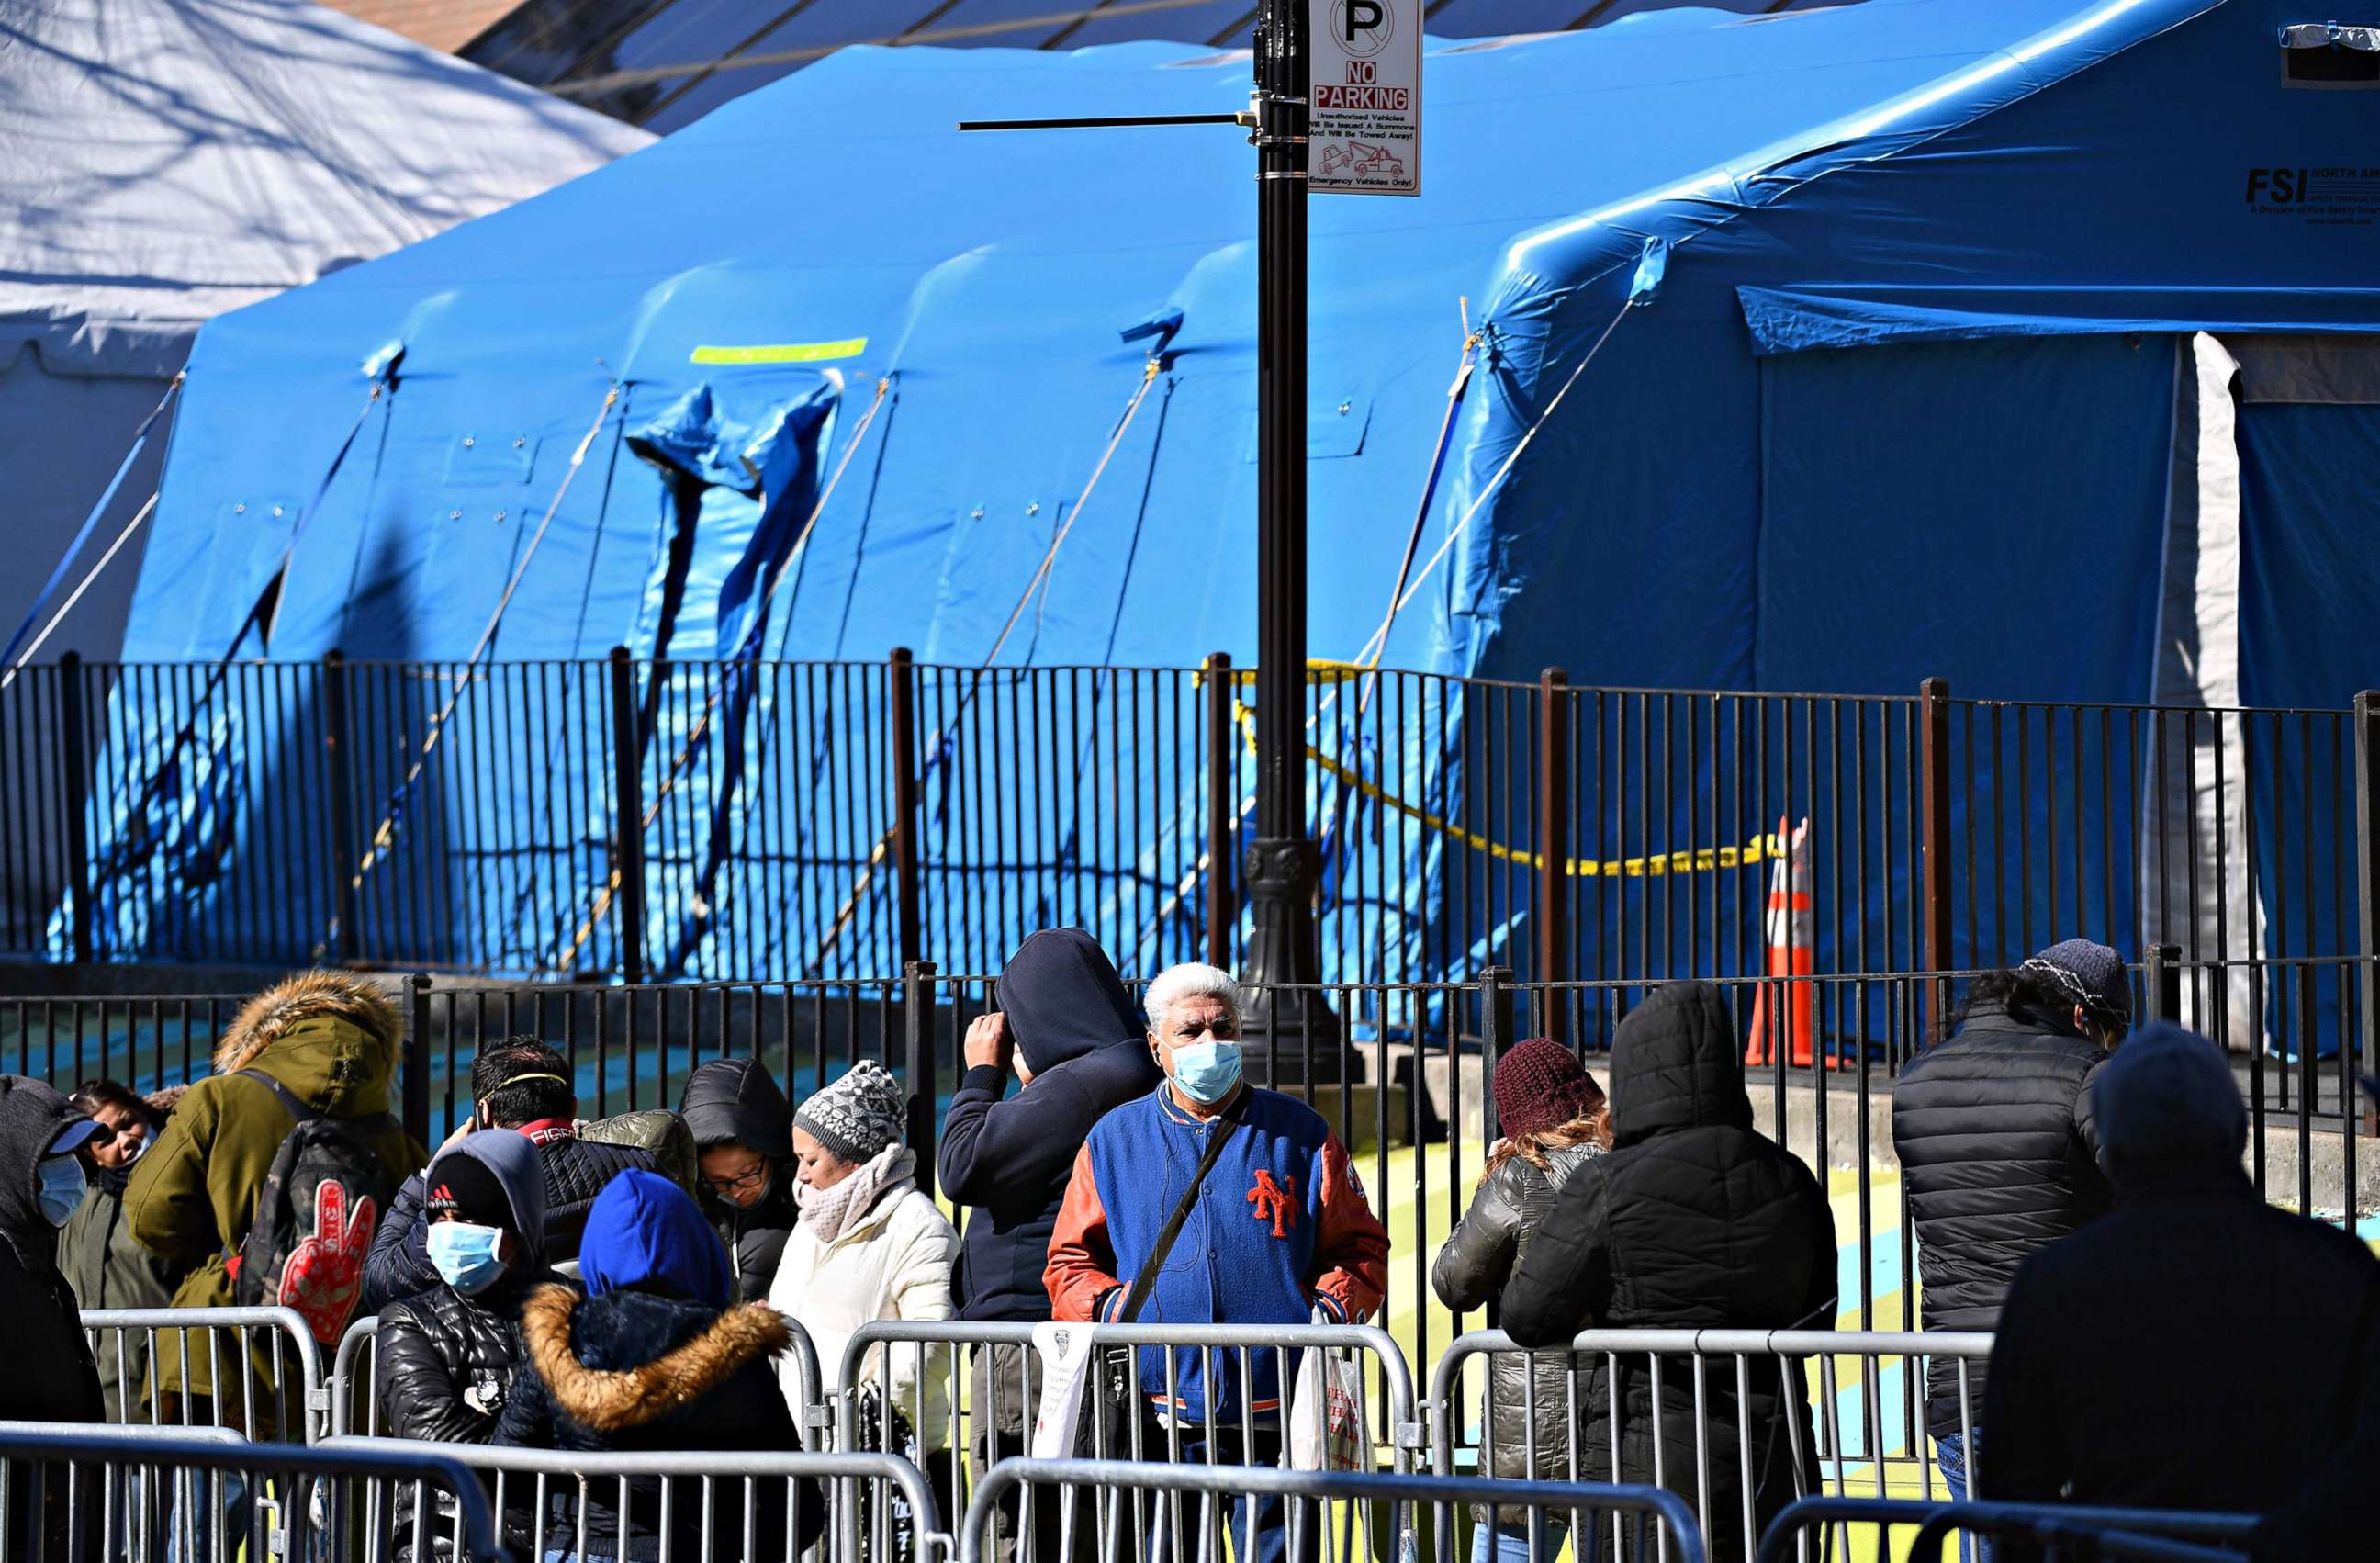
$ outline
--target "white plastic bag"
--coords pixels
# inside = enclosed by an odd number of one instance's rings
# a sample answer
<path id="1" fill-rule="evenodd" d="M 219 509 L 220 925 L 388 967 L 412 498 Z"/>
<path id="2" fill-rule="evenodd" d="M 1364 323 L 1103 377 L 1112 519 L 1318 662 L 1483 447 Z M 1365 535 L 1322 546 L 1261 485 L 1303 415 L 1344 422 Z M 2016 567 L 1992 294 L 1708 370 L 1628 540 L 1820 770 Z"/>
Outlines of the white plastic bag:
<path id="1" fill-rule="evenodd" d="M 1362 1368 L 1359 1362 L 1317 1347 L 1304 1350 L 1290 1404 L 1290 1461 L 1292 1469 L 1311 1471 L 1352 1471 L 1365 1469 L 1362 1404 Z"/>
<path id="2" fill-rule="evenodd" d="M 1088 1324 L 1044 1322 L 1033 1326 L 1033 1347 L 1041 1367 L 1041 1383 L 1029 1451 L 1034 1459 L 1064 1459 L 1074 1454 L 1084 1396 L 1092 1391 L 1094 1327 Z"/>

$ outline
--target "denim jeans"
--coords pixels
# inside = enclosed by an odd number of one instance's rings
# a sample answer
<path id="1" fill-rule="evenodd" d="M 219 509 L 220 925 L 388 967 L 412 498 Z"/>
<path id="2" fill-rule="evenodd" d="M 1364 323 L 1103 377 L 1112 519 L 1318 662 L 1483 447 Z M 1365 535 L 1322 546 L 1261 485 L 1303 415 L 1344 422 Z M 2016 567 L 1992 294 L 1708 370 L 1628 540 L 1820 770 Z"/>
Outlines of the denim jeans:
<path id="1" fill-rule="evenodd" d="M 1980 1453 L 1982 1442 L 1980 1427 L 1972 1427 L 1963 1434 L 1949 1435 L 1936 1439 L 1939 1468 L 1953 1502 L 1972 1502 L 1968 1471 L 1970 1452 Z M 1960 1541 L 1961 1563 L 1991 1563 L 1992 1551 L 1987 1541 L 1962 1533 Z"/>
<path id="2" fill-rule="evenodd" d="M 1313 1563 L 1319 1557 L 1329 1506 L 1310 1501 L 1297 1505 L 1295 1553 L 1291 1552 L 1291 1501 L 1278 1495 L 1212 1496 L 1185 1492 L 1152 1492 L 1147 1498 L 1155 1513 L 1149 1557 L 1157 1563 Z M 1202 1430 L 1194 1437 L 1186 1429 L 1180 1437 L 1179 1463 L 1276 1466 L 1281 1462 L 1281 1440 L 1278 1431 L 1259 1429 L 1250 1440 L 1235 1430 L 1218 1429 L 1211 1452 Z M 1165 1447 L 1162 1431 L 1149 1434 L 1151 1450 Z M 1227 1523 L 1229 1536 L 1205 1534 L 1210 1519 L 1220 1530 Z M 1183 1533 L 1177 1540 L 1169 1532 L 1177 1521 Z M 1254 1525 L 1254 1549 L 1244 1546 Z"/>
<path id="3" fill-rule="evenodd" d="M 193 1563 L 216 1563 L 213 1553 L 214 1527 L 208 1510 L 213 1498 L 220 1497 L 223 1514 L 223 1532 L 228 1557 L 237 1558 L 248 1542 L 252 1512 L 246 1472 L 222 1471 L 218 1487 L 215 1473 L 200 1471 L 168 1475 L 164 1483 L 168 1511 L 169 1557 Z"/>
<path id="4" fill-rule="evenodd" d="M 1568 1532 L 1568 1520 L 1540 1514 L 1536 1517 L 1533 1557 L 1531 1532 L 1518 1528 L 1500 1529 L 1481 1521 L 1475 1529 L 1471 1553 L 1472 1563 L 1557 1563 Z"/>

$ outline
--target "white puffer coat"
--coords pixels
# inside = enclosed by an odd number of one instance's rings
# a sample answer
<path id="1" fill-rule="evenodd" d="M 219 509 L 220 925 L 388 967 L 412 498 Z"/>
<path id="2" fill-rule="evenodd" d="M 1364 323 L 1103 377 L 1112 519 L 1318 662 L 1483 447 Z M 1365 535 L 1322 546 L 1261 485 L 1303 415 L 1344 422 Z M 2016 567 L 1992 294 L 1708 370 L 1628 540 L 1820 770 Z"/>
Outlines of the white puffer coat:
<path id="1" fill-rule="evenodd" d="M 806 1218 L 789 1235 L 767 1300 L 807 1331 L 817 1350 L 826 1388 L 840 1390 L 845 1348 L 862 1325 L 880 1320 L 938 1322 L 953 1317 L 952 1273 L 959 1250 L 958 1233 L 909 1177 L 889 1182 L 867 1212 L 854 1218 L 832 1242 L 821 1242 Z M 860 1370 L 860 1382 L 890 1398 L 924 1451 L 949 1447 L 951 1349 L 904 1344 L 870 1350 Z M 803 1413 L 795 1361 L 791 1353 L 778 1362 L 781 1382 L 797 1417 Z M 882 1447 L 880 1413 L 869 1411 L 861 1419 L 862 1444 Z"/>

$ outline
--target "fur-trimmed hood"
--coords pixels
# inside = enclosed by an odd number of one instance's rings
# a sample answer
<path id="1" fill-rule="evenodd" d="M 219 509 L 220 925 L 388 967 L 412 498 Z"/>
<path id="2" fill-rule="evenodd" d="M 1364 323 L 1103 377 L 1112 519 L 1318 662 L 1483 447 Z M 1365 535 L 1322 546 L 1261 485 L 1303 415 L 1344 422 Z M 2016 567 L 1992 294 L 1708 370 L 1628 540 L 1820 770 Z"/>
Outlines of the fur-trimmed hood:
<path id="1" fill-rule="evenodd" d="M 294 976 L 262 992 L 244 1006 L 218 1044 L 213 1061 L 218 1077 L 251 1068 L 269 1074 L 315 1110 L 335 1117 L 367 1117 L 390 1111 L 405 1029 L 398 1007 L 368 980 L 344 972 L 315 971 Z"/>
<path id="2" fill-rule="evenodd" d="M 610 1435 L 647 1424 L 686 1408 L 723 1385 L 748 1363 L 766 1364 L 791 1347 L 791 1330 L 783 1315 L 762 1304 L 742 1304 L 719 1313 L 694 1301 L 624 1290 L 584 1300 L 566 1287 L 549 1284 L 532 1293 L 523 1307 L 522 1331 L 528 1360 L 560 1409 L 595 1433 Z"/>

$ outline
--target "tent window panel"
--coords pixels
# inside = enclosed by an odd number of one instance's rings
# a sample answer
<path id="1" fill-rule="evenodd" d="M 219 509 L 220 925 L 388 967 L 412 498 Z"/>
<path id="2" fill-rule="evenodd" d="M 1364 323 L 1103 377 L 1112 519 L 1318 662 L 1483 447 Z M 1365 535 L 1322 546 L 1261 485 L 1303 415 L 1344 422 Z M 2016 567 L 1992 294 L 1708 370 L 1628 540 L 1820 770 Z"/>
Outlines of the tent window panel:
<path id="1" fill-rule="evenodd" d="M 2308 22 L 2284 27 L 2280 34 L 2284 81 L 2290 86 L 2326 88 L 2366 88 L 2380 85 L 2380 28 Z"/>

